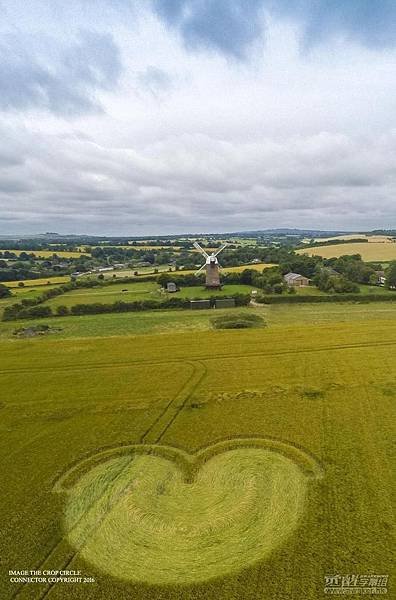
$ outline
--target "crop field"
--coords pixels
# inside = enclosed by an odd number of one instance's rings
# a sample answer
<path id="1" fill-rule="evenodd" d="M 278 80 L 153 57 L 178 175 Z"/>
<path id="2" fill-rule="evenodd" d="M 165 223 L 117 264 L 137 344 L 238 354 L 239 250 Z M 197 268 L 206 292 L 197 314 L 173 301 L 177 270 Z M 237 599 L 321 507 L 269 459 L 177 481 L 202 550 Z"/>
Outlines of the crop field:
<path id="1" fill-rule="evenodd" d="M 222 268 L 222 272 L 227 273 L 237 272 L 241 272 L 247 269 L 251 269 L 261 271 L 264 269 L 272 267 L 277 265 L 270 263 L 257 263 L 253 264 L 248 264 L 231 267 L 226 267 Z M 178 272 L 181 274 L 192 273 L 196 272 L 193 270 L 186 270 Z"/>
<path id="2" fill-rule="evenodd" d="M 384 235 L 368 235 L 363 233 L 359 234 L 358 232 L 354 234 L 347 234 L 324 238 L 317 238 L 313 241 L 318 242 L 324 242 L 336 240 L 342 240 L 367 239 L 371 243 L 388 243 L 392 241 L 391 237 Z"/>
<path id="3" fill-rule="evenodd" d="M 266 328 L 240 331 L 201 331 L 139 335 L 88 336 L 81 328 L 72 340 L 59 337 L 0 341 L 0 449 L 2 497 L 0 501 L 2 569 L 79 570 L 88 583 L 11 583 L 6 576 L 0 578 L 1 600 L 128 600 L 316 600 L 323 597 L 324 576 L 336 573 L 391 574 L 392 565 L 391 548 L 393 467 L 391 447 L 394 433 L 396 318 L 389 305 L 383 314 L 377 304 L 368 306 L 313 307 L 326 318 L 327 311 L 335 311 L 330 323 L 298 322 L 298 310 L 312 307 L 276 307 L 294 314 Z M 371 321 L 362 313 L 343 323 L 350 310 L 372 311 Z M 142 315 L 102 315 L 96 325 L 108 318 L 137 319 Z M 72 317 L 53 321 L 83 323 Z M 260 313 L 271 316 L 273 306 Z"/>
<path id="4" fill-rule="evenodd" d="M 161 334 L 206 331 L 213 330 L 212 318 L 237 313 L 256 314 L 262 317 L 267 327 L 282 327 L 296 324 L 301 326 L 366 321 L 372 322 L 374 328 L 377 321 L 388 320 L 396 321 L 396 309 L 394 303 L 375 302 L 370 304 L 346 303 L 279 305 L 259 305 L 253 308 L 223 309 L 194 311 L 190 310 L 165 310 L 145 311 L 137 313 L 116 313 L 93 315 L 58 317 L 34 320 L 27 320 L 0 322 L 0 339 L 13 339 L 15 330 L 24 327 L 36 326 L 44 323 L 55 329 L 51 336 L 54 340 L 85 337 L 127 336 L 137 336 L 149 334 Z M 0 301 L 0 315 L 4 306 L 16 300 L 5 299 Z"/>
<path id="5" fill-rule="evenodd" d="M 52 286 L 56 284 L 61 284 L 70 282 L 70 276 L 61 276 L 55 277 L 34 279 L 28 280 L 23 280 L 23 287 L 35 288 L 38 286 L 47 286 L 46 289 L 48 289 Z M 15 281 L 2 282 L 5 286 L 12 288 L 19 288 L 20 280 Z"/>
<path id="6" fill-rule="evenodd" d="M 158 273 L 169 271 L 169 265 L 160 265 L 156 267 L 139 267 L 131 269 L 118 269 L 106 272 L 103 273 L 105 279 L 112 279 L 114 275 L 117 277 L 133 277 L 136 271 L 140 275 L 151 275 L 155 278 L 154 268 L 158 270 Z M 230 272 L 241 272 L 246 269 L 252 269 L 262 271 L 263 269 L 272 267 L 277 265 L 269 263 L 258 263 L 256 264 L 250 264 L 231 267 L 226 267 L 221 270 L 225 273 Z M 193 274 L 198 270 L 194 269 L 192 270 L 181 270 L 173 273 L 174 275 Z M 83 277 L 89 279 L 96 279 L 97 274 L 91 274 Z"/>
<path id="7" fill-rule="evenodd" d="M 41 250 L 20 250 L 12 249 L 8 251 L 11 252 L 18 256 L 23 252 L 28 254 L 32 254 L 36 257 L 41 258 L 51 258 L 54 254 L 61 258 L 79 258 L 82 256 L 88 256 L 90 252 L 83 251 L 85 252 L 73 251 L 67 251 L 61 250 L 63 251 Z"/>
<path id="8" fill-rule="evenodd" d="M 182 250 L 180 246 L 153 245 L 138 245 L 140 244 L 132 245 L 134 244 L 112 246 L 111 244 L 99 244 L 101 245 L 96 245 L 78 248 L 80 252 L 83 252 L 85 248 L 89 249 L 94 248 L 107 248 L 111 247 L 116 248 L 132 250 L 161 250 L 178 251 Z"/>
<path id="9" fill-rule="evenodd" d="M 114 276 L 119 278 L 128 277 L 134 277 L 136 272 L 140 275 L 151 275 L 156 278 L 157 274 L 153 271 L 155 269 L 160 273 L 169 271 L 169 265 L 159 265 L 155 267 L 154 266 L 146 267 L 138 267 L 130 269 L 115 269 L 111 271 L 107 271 L 102 273 L 105 279 L 113 279 Z M 84 279 L 97 279 L 99 273 L 92 273 L 84 277 Z"/>
<path id="10" fill-rule="evenodd" d="M 238 266 L 234 267 L 227 267 L 223 268 L 224 272 L 241 272 L 246 269 L 251 269 L 259 271 L 261 271 L 264 269 L 276 266 L 275 264 L 269 263 L 254 263 L 256 264 L 251 264 Z"/>
<path id="11" fill-rule="evenodd" d="M 301 249 L 296 252 L 303 254 L 307 254 L 313 256 L 320 256 L 326 258 L 338 257 L 344 255 L 360 254 L 365 262 L 374 261 L 387 261 L 396 260 L 396 243 L 383 241 L 385 242 L 349 243 L 326 246 L 320 246 Z"/>

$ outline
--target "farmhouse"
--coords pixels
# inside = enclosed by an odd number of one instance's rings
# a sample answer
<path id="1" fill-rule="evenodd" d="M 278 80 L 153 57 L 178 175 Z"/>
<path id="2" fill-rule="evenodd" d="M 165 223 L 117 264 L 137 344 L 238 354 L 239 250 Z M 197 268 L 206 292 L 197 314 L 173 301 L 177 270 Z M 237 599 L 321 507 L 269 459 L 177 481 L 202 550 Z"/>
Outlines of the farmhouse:
<path id="1" fill-rule="evenodd" d="M 310 281 L 311 280 L 306 277 L 300 274 L 290 272 L 290 273 L 285 274 L 284 279 L 288 286 L 296 287 L 300 287 L 309 286 Z"/>
<path id="2" fill-rule="evenodd" d="M 385 272 L 386 271 L 380 270 L 374 272 L 377 278 L 377 285 L 384 286 L 386 281 Z"/>

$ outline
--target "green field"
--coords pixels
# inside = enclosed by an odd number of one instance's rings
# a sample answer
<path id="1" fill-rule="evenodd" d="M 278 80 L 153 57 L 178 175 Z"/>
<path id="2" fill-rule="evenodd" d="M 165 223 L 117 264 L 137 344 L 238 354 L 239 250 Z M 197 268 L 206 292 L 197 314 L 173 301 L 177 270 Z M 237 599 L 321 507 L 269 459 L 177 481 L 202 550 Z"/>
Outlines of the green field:
<path id="1" fill-rule="evenodd" d="M 32 299 L 41 296 L 44 290 L 43 286 L 39 285 L 35 287 L 20 287 L 12 289 L 12 295 L 9 297 L 0 299 L 0 319 L 1 319 L 4 308 L 9 305 L 19 302 L 24 299 Z M 58 285 L 46 285 L 45 290 L 53 289 L 58 287 Z"/>
<path id="2" fill-rule="evenodd" d="M 0 552 L 4 574 L 10 569 L 72 569 L 95 579 L 95 583 L 21 585 L 0 577 L 0 599 L 153 600 L 316 600 L 323 597 L 324 575 L 339 573 L 391 573 L 392 483 L 392 448 L 396 384 L 396 312 L 393 305 L 377 303 L 365 305 L 272 306 L 240 310 L 264 316 L 267 328 L 239 331 L 210 331 L 210 318 L 228 311 L 169 311 L 45 319 L 63 330 L 45 338 L 22 340 L 9 339 L 16 323 L 1 323 L 0 450 L 2 486 Z"/>
<path id="3" fill-rule="evenodd" d="M 386 295 L 393 294 L 393 292 L 386 288 L 378 285 L 359 284 L 360 294 L 365 295 L 373 295 L 371 294 L 380 295 Z M 295 288 L 295 290 L 298 295 L 307 295 L 311 296 L 324 295 L 328 295 L 328 292 L 323 292 L 313 285 Z M 396 300 L 396 293 L 395 298 Z"/>
<path id="4" fill-rule="evenodd" d="M 87 304 L 98 303 L 109 304 L 118 301 L 131 302 L 137 300 L 166 300 L 171 297 L 188 298 L 208 298 L 213 295 L 229 297 L 239 293 L 245 294 L 249 293 L 254 287 L 245 285 L 226 285 L 223 289 L 216 291 L 208 291 L 204 287 L 198 286 L 183 287 L 180 291 L 173 293 L 161 293 L 159 285 L 154 282 L 135 282 L 123 284 L 113 284 L 101 287 L 87 288 L 76 289 L 51 299 L 45 303 L 54 308 L 58 306 L 63 305 L 70 307 L 77 304 Z"/>
<path id="5" fill-rule="evenodd" d="M 85 337 L 131 336 L 146 334 L 165 334 L 171 332 L 206 331 L 212 329 L 211 318 L 234 313 L 234 309 L 198 310 L 159 310 L 134 313 L 116 313 L 92 315 L 57 317 L 35 320 L 8 321 L 0 323 L 0 339 L 12 339 L 14 331 L 19 328 L 39 325 L 44 323 L 59 330 L 50 335 L 54 339 L 61 339 Z M 375 302 L 370 304 L 348 303 L 336 303 L 284 305 L 259 305 L 254 308 L 237 308 L 238 314 L 259 314 L 269 327 L 280 327 L 297 324 L 304 325 L 313 325 L 362 321 L 396 320 L 396 306 L 392 303 Z M 0 307 L 9 301 L 1 300 Z"/>
<path id="6" fill-rule="evenodd" d="M 141 282 L 121 284 L 112 284 L 101 287 L 85 288 L 76 289 L 49 300 L 45 303 L 53 307 L 64 305 L 69 307 L 78 304 L 102 303 L 109 304 L 121 300 L 128 302 L 145 299 L 161 299 L 159 292 L 159 286 L 154 282 Z"/>
<path id="7" fill-rule="evenodd" d="M 237 294 L 249 294 L 254 288 L 253 286 L 238 284 L 227 284 L 222 289 L 216 290 L 208 290 L 201 286 L 190 286 L 182 287 L 178 292 L 169 294 L 169 297 L 178 297 L 190 299 L 195 298 L 207 298 L 211 296 L 216 296 L 231 297 Z"/>

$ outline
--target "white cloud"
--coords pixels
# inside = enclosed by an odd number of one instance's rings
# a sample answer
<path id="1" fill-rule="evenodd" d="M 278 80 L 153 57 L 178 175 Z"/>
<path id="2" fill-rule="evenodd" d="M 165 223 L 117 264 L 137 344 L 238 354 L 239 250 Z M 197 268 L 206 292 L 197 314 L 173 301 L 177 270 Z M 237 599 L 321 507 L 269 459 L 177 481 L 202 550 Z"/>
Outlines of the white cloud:
<path id="1" fill-rule="evenodd" d="M 46 231 L 131 234 L 213 230 L 257 229 L 276 226 L 346 228 L 396 227 L 394 206 L 396 185 L 395 50 L 370 50 L 349 41 L 318 45 L 305 54 L 300 51 L 299 38 L 302 34 L 295 24 L 267 17 L 266 41 L 258 39 L 248 61 L 233 61 L 218 52 L 186 50 L 178 36 L 146 10 L 129 22 L 112 21 L 111 35 L 119 51 L 123 71 L 116 87 L 95 90 L 103 114 L 68 115 L 61 111 L 43 112 L 42 106 L 24 106 L 0 116 L 0 233 Z M 87 23 L 80 15 L 77 24 L 86 27 Z M 102 31 L 98 20 L 95 24 L 97 33 Z"/>

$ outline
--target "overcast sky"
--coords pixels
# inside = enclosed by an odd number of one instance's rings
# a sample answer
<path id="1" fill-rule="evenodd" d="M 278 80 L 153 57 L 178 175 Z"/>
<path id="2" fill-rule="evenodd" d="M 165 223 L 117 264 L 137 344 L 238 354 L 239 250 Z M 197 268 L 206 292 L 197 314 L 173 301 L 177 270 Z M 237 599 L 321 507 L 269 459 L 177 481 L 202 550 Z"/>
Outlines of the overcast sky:
<path id="1" fill-rule="evenodd" d="M 0 234 L 45 232 L 135 235 L 208 231 L 226 231 L 288 227 L 353 230 L 396 227 L 396 0 L 89 0 L 0 0 Z"/>

